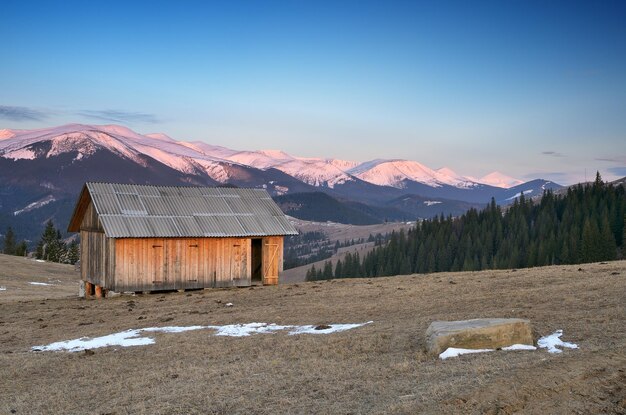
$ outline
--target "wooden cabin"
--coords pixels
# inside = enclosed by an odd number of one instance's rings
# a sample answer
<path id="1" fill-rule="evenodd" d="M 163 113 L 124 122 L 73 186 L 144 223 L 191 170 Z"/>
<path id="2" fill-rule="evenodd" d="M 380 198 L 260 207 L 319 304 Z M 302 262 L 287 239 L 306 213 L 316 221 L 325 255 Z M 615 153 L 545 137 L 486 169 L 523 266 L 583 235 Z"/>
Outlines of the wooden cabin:
<path id="1" fill-rule="evenodd" d="M 275 285 L 283 268 L 283 239 L 285 235 L 297 235 L 296 230 L 265 190 L 255 189 L 156 186 L 89 182 L 83 187 L 69 224 L 68 232 L 80 232 L 81 277 L 85 284 L 86 295 L 105 296 L 108 291 L 121 292 L 145 292 L 239 286 L 249 286 L 254 284 Z"/>

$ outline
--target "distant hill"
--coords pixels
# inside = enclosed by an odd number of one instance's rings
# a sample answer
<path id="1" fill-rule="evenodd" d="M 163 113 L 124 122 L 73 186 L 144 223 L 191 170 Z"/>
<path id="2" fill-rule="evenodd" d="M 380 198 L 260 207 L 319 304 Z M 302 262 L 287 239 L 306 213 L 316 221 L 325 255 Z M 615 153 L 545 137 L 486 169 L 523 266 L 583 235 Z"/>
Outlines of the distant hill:
<path id="1" fill-rule="evenodd" d="M 374 212 L 367 212 L 362 209 L 355 208 L 356 203 L 351 205 L 340 202 L 336 199 L 322 192 L 311 192 L 309 193 L 299 193 L 291 194 L 275 197 L 274 199 L 279 206 L 286 214 L 300 219 L 314 221 L 328 221 L 358 225 L 370 225 L 383 222 Z"/>

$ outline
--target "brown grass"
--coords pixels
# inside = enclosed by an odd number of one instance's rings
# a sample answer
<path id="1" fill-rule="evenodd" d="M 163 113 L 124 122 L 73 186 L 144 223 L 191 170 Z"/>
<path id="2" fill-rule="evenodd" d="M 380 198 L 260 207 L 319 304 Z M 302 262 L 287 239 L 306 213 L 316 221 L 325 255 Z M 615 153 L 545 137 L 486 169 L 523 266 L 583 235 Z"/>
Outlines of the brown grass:
<path id="1" fill-rule="evenodd" d="M 341 280 L 318 283 L 126 297 L 103 300 L 8 298 L 0 294 L 0 413 L 113 413 L 117 414 L 222 413 L 517 413 L 626 413 L 626 261 L 576 266 L 560 266 L 511 271 L 431 274 L 374 279 Z M 578 343 L 580 349 L 553 355 L 544 352 L 496 352 L 441 361 L 428 357 L 424 351 L 424 332 L 432 320 L 453 320 L 480 317 L 519 317 L 531 319 L 538 336 L 563 328 L 564 340 Z M 289 324 L 317 324 L 374 320 L 373 324 L 340 334 L 288 336 L 285 332 L 241 338 L 217 337 L 205 330 L 176 334 L 155 334 L 156 344 L 142 347 L 96 349 L 93 353 L 31 353 L 30 346 L 148 326 L 246 323 L 256 321 Z M 8 287 L 4 274 L 0 272 L 0 285 Z M 226 302 L 234 302 L 234 307 L 223 307 Z"/>

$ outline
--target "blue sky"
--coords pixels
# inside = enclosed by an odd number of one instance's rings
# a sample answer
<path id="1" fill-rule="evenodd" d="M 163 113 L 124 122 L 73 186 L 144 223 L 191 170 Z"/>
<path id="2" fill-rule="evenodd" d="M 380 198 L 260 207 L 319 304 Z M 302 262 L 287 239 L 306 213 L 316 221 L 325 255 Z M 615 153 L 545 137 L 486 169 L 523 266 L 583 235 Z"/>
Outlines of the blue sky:
<path id="1" fill-rule="evenodd" d="M 600 171 L 606 179 L 626 175 L 626 2 L 550 2 L 518 1 L 470 2 L 264 1 L 192 2 L 32 2 L 5 0 L 2 4 L 3 23 L 0 29 L 0 128 L 39 128 L 73 122 L 126 125 L 141 133 L 163 132 L 179 140 L 198 140 L 239 149 L 281 149 L 296 155 L 344 158 L 363 161 L 376 158 L 403 158 L 416 160 L 435 168 L 447 166 L 462 174 L 480 176 L 496 169 L 523 179 L 541 177 L 569 184 Z"/>

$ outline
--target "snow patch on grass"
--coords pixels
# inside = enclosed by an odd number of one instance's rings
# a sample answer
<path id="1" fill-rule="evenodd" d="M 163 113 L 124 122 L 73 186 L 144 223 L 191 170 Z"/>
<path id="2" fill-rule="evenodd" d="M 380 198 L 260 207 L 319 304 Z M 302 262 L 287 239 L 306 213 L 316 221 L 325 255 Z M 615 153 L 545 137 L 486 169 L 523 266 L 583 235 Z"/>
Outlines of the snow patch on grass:
<path id="1" fill-rule="evenodd" d="M 442 361 L 443 360 L 453 357 L 457 357 L 461 355 L 467 354 L 482 353 L 494 351 L 494 349 L 470 349 L 456 348 L 450 347 L 440 354 L 439 357 Z"/>
<path id="2" fill-rule="evenodd" d="M 216 325 L 200 326 L 179 326 L 151 327 L 139 329 L 132 329 L 104 336 L 92 338 L 84 337 L 72 340 L 55 342 L 47 345 L 33 346 L 31 351 L 61 351 L 76 352 L 91 349 L 114 346 L 128 347 L 155 344 L 155 339 L 147 336 L 142 336 L 142 333 L 179 333 L 204 329 L 215 330 L 214 336 L 245 337 L 254 334 L 266 334 L 284 330 L 291 330 L 288 334 L 328 334 L 345 331 L 372 323 L 370 321 L 365 323 L 349 324 L 337 324 L 325 325 L 323 329 L 315 329 L 321 327 L 308 325 L 302 326 L 261 323 L 236 324 L 220 326 Z"/>
<path id="3" fill-rule="evenodd" d="M 6 287 L 2 286 L 0 286 L 0 291 L 6 291 L 7 290 Z"/>
<path id="4" fill-rule="evenodd" d="M 560 338 L 564 331 L 560 329 L 547 336 L 540 338 L 537 343 L 539 348 L 546 348 L 549 353 L 562 353 L 562 350 L 556 347 L 576 349 L 579 347 L 575 343 L 563 342 Z"/>
<path id="5" fill-rule="evenodd" d="M 141 337 L 141 329 L 137 330 L 129 330 L 104 336 L 93 338 L 84 337 L 77 339 L 57 342 L 44 346 L 36 346 L 32 347 L 32 351 L 63 351 L 76 352 L 85 350 L 111 346 L 118 346 L 125 347 L 146 345 L 155 343 L 155 339 L 148 337 Z"/>
<path id="6" fill-rule="evenodd" d="M 29 282 L 30 285 L 43 286 L 53 286 L 54 284 L 38 282 Z"/>
<path id="7" fill-rule="evenodd" d="M 501 348 L 506 351 L 523 350 L 528 350 L 532 351 L 537 350 L 537 347 L 531 345 L 521 344 L 515 344 L 513 345 Z"/>
<path id="8" fill-rule="evenodd" d="M 453 348 L 449 348 L 442 352 L 439 356 L 440 359 L 444 360 L 451 357 L 457 357 L 464 354 L 482 353 L 495 351 L 497 349 L 471 349 Z M 523 344 L 516 344 L 504 347 L 499 350 L 506 351 L 513 351 L 526 350 L 533 351 L 538 349 L 535 346 Z"/>
<path id="9" fill-rule="evenodd" d="M 538 349 L 536 348 L 545 348 L 550 353 L 562 353 L 562 350 L 556 347 L 578 349 L 578 345 L 573 343 L 565 342 L 560 339 L 563 334 L 563 330 L 560 329 L 547 336 L 540 338 L 537 342 L 537 347 L 529 345 L 520 344 L 504 347 L 500 350 L 508 351 L 521 350 L 528 350 L 533 351 Z M 479 353 L 494 351 L 494 349 L 471 349 L 449 348 L 439 355 L 440 359 L 444 360 L 451 357 L 456 357 L 464 354 Z"/>
<path id="10" fill-rule="evenodd" d="M 250 323 L 246 324 L 240 324 L 220 326 L 209 326 L 207 327 L 218 331 L 214 334 L 218 336 L 243 337 L 253 334 L 264 334 L 287 329 L 293 326 L 283 326 L 272 323 L 271 324 L 265 323 Z"/>
<path id="11" fill-rule="evenodd" d="M 326 327 L 325 325 L 322 329 L 320 326 L 307 325 L 303 326 L 295 326 L 289 333 L 289 335 L 306 334 L 328 334 L 345 331 L 363 326 L 367 324 L 373 323 L 373 321 L 369 321 L 364 323 L 348 324 L 333 324 Z"/>

